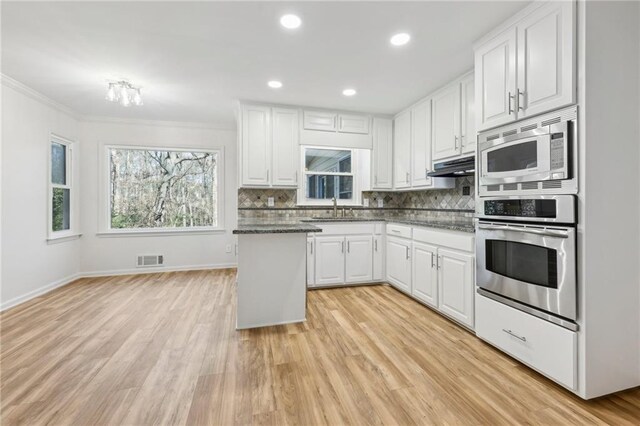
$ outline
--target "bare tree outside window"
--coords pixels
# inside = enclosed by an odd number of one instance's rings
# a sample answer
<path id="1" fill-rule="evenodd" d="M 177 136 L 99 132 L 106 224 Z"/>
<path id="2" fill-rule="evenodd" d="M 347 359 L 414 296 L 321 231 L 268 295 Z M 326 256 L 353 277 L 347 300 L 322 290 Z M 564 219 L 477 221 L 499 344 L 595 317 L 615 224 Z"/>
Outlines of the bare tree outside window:
<path id="1" fill-rule="evenodd" d="M 217 227 L 217 169 L 218 153 L 208 152 L 109 148 L 110 207 L 110 224 L 112 229 L 169 228 Z"/>

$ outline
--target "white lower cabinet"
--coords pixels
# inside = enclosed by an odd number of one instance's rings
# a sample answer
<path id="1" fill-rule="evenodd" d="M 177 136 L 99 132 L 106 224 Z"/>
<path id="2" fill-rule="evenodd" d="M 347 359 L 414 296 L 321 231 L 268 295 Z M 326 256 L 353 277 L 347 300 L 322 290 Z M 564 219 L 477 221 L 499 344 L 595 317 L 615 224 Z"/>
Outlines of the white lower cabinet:
<path id="1" fill-rule="evenodd" d="M 386 258 L 387 280 L 390 284 L 402 291 L 411 294 L 411 259 L 410 255 L 411 247 L 411 241 L 406 239 L 396 237 L 388 236 L 386 246 Z"/>
<path id="2" fill-rule="evenodd" d="M 370 234 L 366 236 L 346 236 L 345 241 L 347 247 L 345 265 L 345 282 L 349 283 L 373 281 L 373 238 Z"/>
<path id="3" fill-rule="evenodd" d="M 344 237 L 340 236 L 317 236 L 315 239 L 315 286 L 340 283 L 345 282 L 345 244 Z"/>
<path id="4" fill-rule="evenodd" d="M 383 244 L 383 240 L 381 235 L 374 235 L 373 238 L 373 281 L 379 281 L 383 280 L 384 252 Z"/>
<path id="5" fill-rule="evenodd" d="M 439 309 L 446 314 L 471 328 L 475 327 L 474 326 L 474 255 L 446 249 L 438 248 L 438 257 Z"/>
<path id="6" fill-rule="evenodd" d="M 477 311 L 476 332 L 477 336 L 497 347 L 524 363 L 550 378 L 572 390 L 576 390 L 577 380 L 577 333 L 479 295 L 476 299 Z"/>
<path id="7" fill-rule="evenodd" d="M 437 247 L 435 246 L 418 242 L 413 242 L 412 281 L 413 282 L 412 295 L 421 301 L 433 307 L 438 308 L 438 290 L 437 255 Z"/>

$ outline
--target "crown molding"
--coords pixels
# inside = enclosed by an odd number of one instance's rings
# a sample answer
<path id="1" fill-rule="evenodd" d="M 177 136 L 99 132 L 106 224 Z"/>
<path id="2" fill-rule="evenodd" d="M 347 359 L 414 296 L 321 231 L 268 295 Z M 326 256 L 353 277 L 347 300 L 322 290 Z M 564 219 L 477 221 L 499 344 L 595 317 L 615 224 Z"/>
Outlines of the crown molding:
<path id="1" fill-rule="evenodd" d="M 82 115 L 71 108 L 59 103 L 28 86 L 0 72 L 0 78 L 2 86 L 8 87 L 24 95 L 64 113 L 81 122 L 105 123 L 110 124 L 144 125 L 170 127 L 179 127 L 197 129 L 207 129 L 214 130 L 235 131 L 236 127 L 235 123 L 228 123 L 220 122 L 216 123 L 198 122 L 169 121 L 163 120 L 151 120 L 97 116 Z"/>
<path id="2" fill-rule="evenodd" d="M 22 94 L 46 105 L 49 106 L 78 120 L 81 120 L 81 115 L 74 110 L 64 105 L 57 102 L 32 88 L 0 72 L 0 78 L 2 85 L 17 91 Z"/>

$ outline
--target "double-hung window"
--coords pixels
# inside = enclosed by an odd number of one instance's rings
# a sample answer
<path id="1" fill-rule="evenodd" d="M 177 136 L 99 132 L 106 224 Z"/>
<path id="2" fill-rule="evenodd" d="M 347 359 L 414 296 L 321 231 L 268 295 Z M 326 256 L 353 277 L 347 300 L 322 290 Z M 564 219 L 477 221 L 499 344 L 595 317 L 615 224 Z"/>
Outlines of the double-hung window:
<path id="1" fill-rule="evenodd" d="M 71 141 L 52 135 L 50 145 L 50 162 L 49 193 L 49 224 L 48 228 L 49 239 L 53 239 L 62 238 L 74 235 L 73 223 L 75 219 L 73 206 L 75 202 L 74 197 L 75 197 L 73 181 L 72 161 L 73 155 L 73 144 Z"/>
<path id="2" fill-rule="evenodd" d="M 303 151 L 304 171 L 304 204 L 329 204 L 334 197 L 339 204 L 352 204 L 357 202 L 355 195 L 354 154 L 354 150 L 348 149 L 320 148 L 305 147 Z"/>

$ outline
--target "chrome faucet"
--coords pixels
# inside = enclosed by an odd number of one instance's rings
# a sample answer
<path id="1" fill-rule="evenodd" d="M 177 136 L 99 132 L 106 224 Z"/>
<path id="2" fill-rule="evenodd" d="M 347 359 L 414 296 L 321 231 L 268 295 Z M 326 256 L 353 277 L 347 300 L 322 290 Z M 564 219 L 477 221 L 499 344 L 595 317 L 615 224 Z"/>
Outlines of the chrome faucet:
<path id="1" fill-rule="evenodd" d="M 336 218 L 338 217 L 337 208 L 337 201 L 335 197 L 332 198 L 333 206 L 333 217 Z"/>

